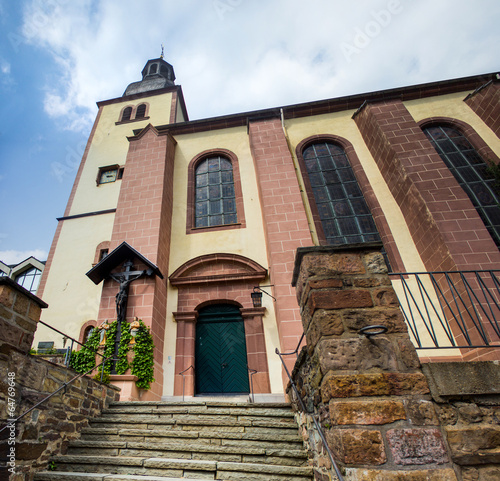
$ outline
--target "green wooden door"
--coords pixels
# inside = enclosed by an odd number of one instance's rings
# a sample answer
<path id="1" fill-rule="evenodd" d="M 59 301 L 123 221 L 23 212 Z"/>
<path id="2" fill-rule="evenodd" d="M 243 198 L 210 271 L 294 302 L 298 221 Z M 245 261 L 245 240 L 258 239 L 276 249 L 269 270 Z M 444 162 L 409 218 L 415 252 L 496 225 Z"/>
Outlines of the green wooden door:
<path id="1" fill-rule="evenodd" d="M 196 345 L 195 358 L 196 394 L 224 394 L 249 393 L 249 386 L 244 323 L 238 308 L 231 305 L 216 305 L 200 310 L 196 326 Z"/>

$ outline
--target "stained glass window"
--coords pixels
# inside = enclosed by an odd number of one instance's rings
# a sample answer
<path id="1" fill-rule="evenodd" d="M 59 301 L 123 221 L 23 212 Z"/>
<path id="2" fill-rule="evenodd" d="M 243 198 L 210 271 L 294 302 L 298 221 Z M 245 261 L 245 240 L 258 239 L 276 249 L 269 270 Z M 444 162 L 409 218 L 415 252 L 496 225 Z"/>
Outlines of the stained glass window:
<path id="1" fill-rule="evenodd" d="M 197 165 L 195 176 L 195 227 L 209 227 L 223 225 L 233 224 L 237 223 L 237 216 L 232 164 L 229 160 L 221 156 L 215 156 L 203 160 Z"/>
<path id="2" fill-rule="evenodd" d="M 303 156 L 325 236 L 328 244 L 337 245 L 369 242 L 381 240 L 370 211 L 358 184 L 344 149 L 337 145 L 327 142 L 320 142 L 309 145 L 303 152 Z"/>
<path id="3" fill-rule="evenodd" d="M 462 133 L 451 127 L 435 125 L 423 129 L 439 155 L 471 200 L 478 213 L 496 244 L 500 247 L 500 216 L 499 197 L 495 188 L 495 180 L 493 176 L 488 170 L 488 165 Z"/>

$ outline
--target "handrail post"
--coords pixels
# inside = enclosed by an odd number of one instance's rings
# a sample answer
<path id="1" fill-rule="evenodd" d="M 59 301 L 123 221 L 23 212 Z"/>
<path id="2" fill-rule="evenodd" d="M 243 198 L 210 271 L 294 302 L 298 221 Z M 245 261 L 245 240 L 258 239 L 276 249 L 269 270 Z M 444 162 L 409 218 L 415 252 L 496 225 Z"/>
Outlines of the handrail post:
<path id="1" fill-rule="evenodd" d="M 255 402 L 253 388 L 253 375 L 257 373 L 259 371 L 249 368 L 247 365 L 247 369 L 250 375 L 250 379 L 251 401 L 253 405 Z"/>
<path id="2" fill-rule="evenodd" d="M 185 398 L 184 391 L 185 393 L 185 377 L 184 373 L 190 369 L 193 369 L 193 374 L 195 370 L 193 365 L 190 365 L 189 367 L 182 371 L 178 373 L 178 374 L 182 376 L 183 381 L 182 394 L 182 402 L 184 402 Z"/>
<path id="3" fill-rule="evenodd" d="M 298 349 L 305 335 L 305 332 L 300 339 L 295 351 L 288 353 L 281 353 L 276 347 L 275 352 L 279 357 L 282 364 L 289 379 L 290 384 L 303 412 L 310 415 L 321 439 L 323 445 L 326 450 L 331 463 L 337 476 L 340 481 L 344 481 L 344 478 L 337 465 L 322 429 L 321 426 L 313 413 L 308 412 L 296 386 L 296 385 L 286 365 L 282 356 L 285 355 L 296 354 L 298 359 Z"/>

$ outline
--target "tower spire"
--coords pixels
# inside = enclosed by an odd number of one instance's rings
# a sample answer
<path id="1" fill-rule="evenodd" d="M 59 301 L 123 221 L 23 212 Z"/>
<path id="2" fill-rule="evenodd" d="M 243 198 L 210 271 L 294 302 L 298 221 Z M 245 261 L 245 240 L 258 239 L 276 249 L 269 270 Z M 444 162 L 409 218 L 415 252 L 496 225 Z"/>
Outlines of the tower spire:
<path id="1" fill-rule="evenodd" d="M 163 59 L 164 57 L 164 46 L 165 45 L 161 44 L 161 52 L 160 59 Z"/>

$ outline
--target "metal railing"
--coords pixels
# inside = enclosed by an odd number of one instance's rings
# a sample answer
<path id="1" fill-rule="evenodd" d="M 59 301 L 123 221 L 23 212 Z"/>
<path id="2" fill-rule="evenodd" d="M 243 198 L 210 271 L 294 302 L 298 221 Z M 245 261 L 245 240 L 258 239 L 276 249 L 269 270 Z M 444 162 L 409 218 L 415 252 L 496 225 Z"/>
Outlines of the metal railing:
<path id="1" fill-rule="evenodd" d="M 321 439 L 323 446 L 327 452 L 329 459 L 339 480 L 340 481 L 344 481 L 344 478 L 339 469 L 327 442 L 322 428 L 315 414 L 308 411 L 300 395 L 296 385 L 289 371 L 283 358 L 283 356 L 293 355 L 295 354 L 298 359 L 298 352 L 305 336 L 305 332 L 301 337 L 294 352 L 282 353 L 276 347 L 275 352 L 279 357 L 287 375 L 291 386 L 296 397 L 300 405 L 302 412 L 310 416 Z M 309 439 L 314 439 L 311 435 Z"/>
<path id="2" fill-rule="evenodd" d="M 397 294 L 405 320 L 417 349 L 500 348 L 500 270 L 485 270 L 481 271 L 447 271 L 404 273 L 389 273 L 394 288 Z"/>
<path id="3" fill-rule="evenodd" d="M 113 359 L 113 356 L 106 358 L 104 356 L 102 362 L 84 373 L 81 373 L 73 377 L 73 378 L 66 382 L 55 391 L 47 396 L 15 419 L 9 421 L 4 427 L 0 429 L 0 433 L 6 429 L 10 428 L 15 425 L 18 421 L 37 408 L 49 400 L 61 391 L 64 390 L 65 394 L 68 386 L 77 380 L 90 373 L 101 366 L 103 366 L 109 360 Z M 102 372 L 105 369 L 101 369 Z"/>
<path id="4" fill-rule="evenodd" d="M 38 323 L 43 325 L 63 336 L 63 339 L 70 340 L 71 344 L 66 348 L 66 351 L 64 365 L 68 367 L 70 363 L 71 355 L 75 343 L 84 348 L 90 351 L 104 359 L 104 355 L 101 353 L 89 347 L 87 347 L 82 343 L 62 332 L 50 325 L 39 319 Z M 101 377 L 102 382 L 102 374 L 104 370 L 102 368 Z"/>
<path id="5" fill-rule="evenodd" d="M 190 365 L 189 367 L 182 371 L 178 373 L 178 374 L 182 376 L 183 381 L 182 382 L 182 399 L 184 403 L 185 395 L 185 377 L 184 373 L 188 371 L 189 369 L 193 369 L 193 375 L 195 371 L 195 370 L 193 365 Z"/>
<path id="6" fill-rule="evenodd" d="M 253 375 L 257 373 L 258 371 L 254 369 L 252 369 L 247 366 L 247 368 L 250 378 L 250 398 L 252 403 L 255 403 L 255 400 L 253 386 Z"/>

